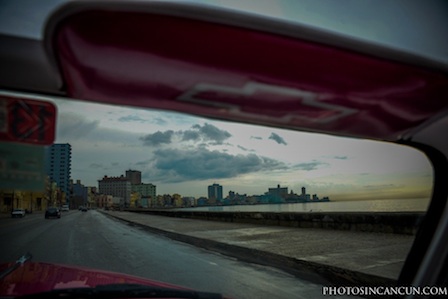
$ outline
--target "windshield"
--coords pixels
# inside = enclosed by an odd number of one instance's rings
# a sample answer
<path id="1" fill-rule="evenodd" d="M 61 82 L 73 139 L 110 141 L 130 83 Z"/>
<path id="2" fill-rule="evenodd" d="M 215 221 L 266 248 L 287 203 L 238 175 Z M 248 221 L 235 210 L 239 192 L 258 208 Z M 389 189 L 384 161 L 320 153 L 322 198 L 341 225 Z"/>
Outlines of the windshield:
<path id="1" fill-rule="evenodd" d="M 3 211 L 20 204 L 35 211 L 28 225 L 15 226 L 12 232 L 7 222 L 3 222 L 2 235 L 15 245 L 3 247 L 2 258 L 4 262 L 14 260 L 18 249 L 31 251 L 36 261 L 70 264 L 135 275 L 204 291 L 222 293 L 234 298 L 247 297 L 247 292 L 253 293 L 254 298 L 267 291 L 275 298 L 288 298 L 292 293 L 322 296 L 323 287 L 340 278 L 336 275 L 303 279 L 303 265 L 325 265 L 333 269 L 345 269 L 357 277 L 374 277 L 386 285 L 397 279 L 431 195 L 433 179 L 431 165 L 422 153 L 406 146 L 358 139 L 338 137 L 220 121 L 176 113 L 52 99 L 58 110 L 56 143 L 46 149 L 47 164 L 53 160 L 55 170 L 68 169 L 66 177 L 59 171 L 54 185 L 46 185 L 47 191 L 36 193 L 14 191 L 14 198 L 3 202 Z M 50 230 L 52 235 L 68 235 L 68 239 L 57 238 L 64 246 L 48 250 L 48 240 L 29 242 L 36 229 Z M 44 223 L 39 213 L 48 205 L 69 205 L 72 209 L 60 219 Z M 160 231 L 174 239 L 213 250 L 206 252 L 157 236 Z M 286 267 L 275 260 L 293 257 L 298 263 Z M 56 181 L 62 176 L 68 183 L 70 193 L 66 194 Z M 242 258 L 241 262 L 215 254 L 215 250 L 223 254 Z M 214 242 L 227 244 L 228 250 L 218 249 Z M 183 218 L 164 217 L 173 212 Z M 241 255 L 242 247 L 254 252 Z M 363 278 L 362 285 L 368 285 L 370 279 Z M 58 208 L 50 207 L 47 212 L 56 212 Z M 26 237 L 17 239 L 15 231 Z M 227 277 L 233 277 L 227 283 L 221 281 Z M 129 221 L 130 226 L 115 220 Z M 4 196 L 13 192 L 4 190 Z M 275 282 L 276 288 L 266 280 Z"/>
<path id="2" fill-rule="evenodd" d="M 188 289 L 222 294 L 227 298 L 277 298 L 366 297 L 385 294 L 384 289 L 397 283 L 428 209 L 434 189 L 434 169 L 424 152 L 404 144 L 294 130 L 290 127 L 267 126 L 263 114 L 251 124 L 170 111 L 91 102 L 84 99 L 49 93 L 0 87 L 0 133 L 7 128 L 10 99 L 20 99 L 25 115 L 13 110 L 12 119 L 20 124 L 35 120 L 39 125 L 30 128 L 29 135 L 49 129 L 43 123 L 50 115 L 32 113 L 31 105 L 42 102 L 56 107 L 55 141 L 48 145 L 1 141 L 0 236 L 0 270 L 9 282 L 0 287 L 0 295 L 37 294 L 74 288 L 82 296 L 94 296 L 96 291 L 132 293 L 137 290 L 146 295 L 160 288 Z M 416 1 L 394 1 L 387 10 L 373 1 L 343 1 L 353 9 L 331 1 L 238 1 L 197 1 L 188 2 L 240 10 L 311 26 L 408 51 L 447 63 L 448 41 L 439 37 L 448 35 L 448 18 L 440 18 L 447 2 L 435 1 L 435 5 L 421 10 Z M 0 7 L 0 33 L 42 40 L 45 22 L 50 12 L 67 1 L 53 0 L 37 5 L 32 1 L 3 1 Z M 387 98 L 389 91 L 379 88 L 366 96 L 368 101 L 357 103 L 360 92 L 353 95 L 353 103 L 380 112 L 384 109 L 392 114 L 379 116 L 419 124 L 419 111 L 400 113 L 403 106 L 377 99 Z M 122 87 L 117 89 L 123 98 L 148 76 L 171 78 L 162 68 L 125 77 Z M 288 110 L 270 98 L 280 87 L 256 82 L 248 87 L 261 86 L 268 90 L 259 97 L 272 104 L 267 108 Z M 388 122 L 377 122 L 366 112 L 362 132 L 386 132 Z M 306 92 L 299 91 L 303 104 L 297 110 L 342 107 L 315 103 L 322 99 L 306 100 Z M 151 55 L 153 59 L 188 73 L 189 64 Z M 33 254 L 33 263 L 16 263 L 17 258 L 27 252 Z M 106 98 L 117 97 L 116 93 L 104 88 L 97 93 Z M 298 95 L 285 87 L 280 90 L 287 100 Z M 250 114 L 256 103 L 247 101 L 244 113 Z M 236 89 L 218 87 L 215 92 L 226 90 L 231 99 Z M 88 76 L 97 77 L 96 70 L 86 68 Z M 218 104 L 213 108 L 224 111 L 233 109 Z M 218 79 L 228 74 L 215 68 Z M 425 22 L 431 13 L 438 22 Z M 325 113 L 322 109 L 323 121 L 316 128 L 325 127 Z M 80 56 L 88 61 L 90 52 L 86 51 Z M 104 53 L 114 53 L 113 49 L 103 47 Z M 23 211 L 23 215 L 11 215 L 12 211 Z M 115 63 L 107 57 L 106 67 Z M 356 110 L 342 109 L 348 115 Z M 213 98 L 215 90 L 205 92 Z M 413 88 L 400 86 L 409 93 Z"/>

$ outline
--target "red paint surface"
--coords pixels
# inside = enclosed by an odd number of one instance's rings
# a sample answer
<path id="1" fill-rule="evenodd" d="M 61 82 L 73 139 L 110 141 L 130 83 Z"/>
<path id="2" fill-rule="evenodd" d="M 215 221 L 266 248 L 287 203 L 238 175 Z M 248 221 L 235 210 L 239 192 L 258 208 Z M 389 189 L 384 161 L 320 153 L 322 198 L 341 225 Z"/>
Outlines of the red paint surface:
<path id="1" fill-rule="evenodd" d="M 27 262 L 5 277 L 0 284 L 0 296 L 17 296 L 29 294 L 34 294 L 49 291 L 55 289 L 60 289 L 86 287 L 94 287 L 100 285 L 125 283 L 147 285 L 149 286 L 182 289 L 181 287 L 160 282 L 123 274 L 105 271 L 95 270 L 83 267 L 62 265 L 45 263 Z M 0 271 L 2 271 L 12 264 L 0 264 Z"/>
<path id="2" fill-rule="evenodd" d="M 0 96 L 0 141 L 5 141 L 45 145 L 51 145 L 54 141 L 55 137 L 56 117 L 56 108 L 54 104 L 50 102 L 31 100 L 23 98 Z"/>
<path id="3" fill-rule="evenodd" d="M 73 15 L 60 24 L 54 40 L 54 46 L 66 84 L 68 95 L 72 97 L 106 103 L 166 109 L 218 118 L 352 136 L 389 140 L 397 140 L 401 134 L 421 124 L 437 113 L 448 108 L 448 77 L 443 74 L 323 45 L 252 30 L 173 17 L 138 13 L 92 11 Z M 252 83 L 271 87 L 244 94 L 212 90 L 197 92 L 197 85 L 204 84 L 239 90 Z M 299 96 L 276 91 L 277 89 L 312 93 L 314 105 L 309 105 Z M 352 113 L 334 118 L 339 108 L 349 109 Z M 195 103 L 179 100 L 186 94 L 194 94 Z"/>

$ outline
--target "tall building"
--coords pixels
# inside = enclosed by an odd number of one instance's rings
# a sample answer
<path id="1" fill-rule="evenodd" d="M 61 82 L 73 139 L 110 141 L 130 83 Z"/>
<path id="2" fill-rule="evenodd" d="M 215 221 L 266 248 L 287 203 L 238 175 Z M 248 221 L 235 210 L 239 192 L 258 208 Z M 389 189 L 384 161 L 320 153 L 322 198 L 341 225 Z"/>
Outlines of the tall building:
<path id="1" fill-rule="evenodd" d="M 122 202 L 125 207 L 128 207 L 130 203 L 131 191 L 131 182 L 125 177 L 122 175 L 119 177 L 112 177 L 104 176 L 103 179 L 98 181 L 99 185 L 99 193 L 107 195 L 112 195 L 112 196 L 121 198 Z"/>
<path id="2" fill-rule="evenodd" d="M 45 164 L 46 172 L 50 179 L 55 182 L 60 190 L 65 193 L 68 205 L 71 195 L 71 188 L 70 184 L 71 172 L 71 145 L 67 143 L 68 144 L 54 144 L 50 146 L 46 149 L 45 158 Z"/>
<path id="3" fill-rule="evenodd" d="M 268 194 L 272 196 L 278 197 L 279 198 L 283 198 L 283 199 L 287 197 L 288 193 L 288 188 L 286 187 L 280 187 L 280 185 L 277 185 L 277 188 L 268 188 Z"/>
<path id="4" fill-rule="evenodd" d="M 212 185 L 208 186 L 208 197 L 209 199 L 222 200 L 223 198 L 223 189 L 221 185 L 215 183 Z"/>
<path id="5" fill-rule="evenodd" d="M 126 173 L 126 177 L 131 183 L 133 185 L 141 184 L 141 172 L 136 170 L 127 170 Z"/>

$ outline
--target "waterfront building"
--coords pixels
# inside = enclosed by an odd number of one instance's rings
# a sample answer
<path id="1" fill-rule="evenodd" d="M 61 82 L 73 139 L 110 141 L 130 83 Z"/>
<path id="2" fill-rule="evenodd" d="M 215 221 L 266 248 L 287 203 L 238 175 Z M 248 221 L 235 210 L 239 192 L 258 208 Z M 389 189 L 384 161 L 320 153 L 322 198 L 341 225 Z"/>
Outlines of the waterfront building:
<path id="1" fill-rule="evenodd" d="M 162 197 L 162 206 L 165 207 L 173 207 L 173 197 L 169 194 L 164 194 Z"/>
<path id="2" fill-rule="evenodd" d="M 137 208 L 142 206 L 141 195 L 141 194 L 137 192 L 131 191 L 130 203 L 130 207 L 133 208 Z"/>
<path id="3" fill-rule="evenodd" d="M 194 197 L 184 197 L 182 198 L 183 202 L 183 206 L 188 207 L 194 207 L 195 205 L 195 201 L 196 201 Z"/>
<path id="4" fill-rule="evenodd" d="M 95 194 L 94 199 L 95 197 L 95 201 L 96 207 L 100 208 L 104 208 L 108 209 L 112 207 L 112 203 L 113 199 L 112 195 L 100 194 Z"/>
<path id="5" fill-rule="evenodd" d="M 223 198 L 223 187 L 220 185 L 215 183 L 212 185 L 208 186 L 208 199 L 212 201 L 221 201 Z"/>
<path id="6" fill-rule="evenodd" d="M 197 199 L 197 206 L 204 206 L 209 204 L 208 199 L 204 197 L 201 197 Z"/>
<path id="7" fill-rule="evenodd" d="M 57 186 L 61 191 L 65 193 L 65 197 L 67 198 L 67 203 L 68 205 L 71 195 L 71 188 L 70 184 L 71 172 L 71 145 L 67 143 L 65 144 L 54 144 L 46 148 L 45 155 L 45 167 L 46 173 L 52 181 L 56 182 Z"/>
<path id="8" fill-rule="evenodd" d="M 154 207 L 163 207 L 164 202 L 164 198 L 163 195 L 157 195 L 156 200 L 155 200 L 153 205 L 151 206 Z"/>
<path id="9" fill-rule="evenodd" d="M 131 190 L 132 192 L 136 192 L 140 194 L 141 198 L 145 198 L 145 201 L 150 202 L 151 202 L 151 200 L 156 198 L 156 186 L 150 183 L 149 184 L 143 183 L 139 183 L 141 184 L 132 184 L 131 186 Z"/>
<path id="10" fill-rule="evenodd" d="M 173 194 L 172 197 L 173 206 L 176 207 L 183 207 L 183 201 L 181 195 L 176 193 L 177 194 Z"/>
<path id="11" fill-rule="evenodd" d="M 267 194 L 267 195 L 272 197 L 273 198 L 278 198 L 285 199 L 288 195 L 288 188 L 286 187 L 280 187 L 280 185 L 277 185 L 277 188 L 269 188 Z"/>
<path id="12" fill-rule="evenodd" d="M 127 179 L 131 182 L 131 185 L 137 185 L 142 183 L 141 178 L 141 172 L 136 170 L 127 170 L 125 174 Z"/>
<path id="13" fill-rule="evenodd" d="M 112 177 L 104 176 L 103 179 L 98 181 L 99 193 L 110 195 L 114 197 L 120 197 L 122 200 L 122 204 L 126 207 L 130 206 L 131 190 L 131 182 L 125 177 L 122 175 L 119 177 Z"/>

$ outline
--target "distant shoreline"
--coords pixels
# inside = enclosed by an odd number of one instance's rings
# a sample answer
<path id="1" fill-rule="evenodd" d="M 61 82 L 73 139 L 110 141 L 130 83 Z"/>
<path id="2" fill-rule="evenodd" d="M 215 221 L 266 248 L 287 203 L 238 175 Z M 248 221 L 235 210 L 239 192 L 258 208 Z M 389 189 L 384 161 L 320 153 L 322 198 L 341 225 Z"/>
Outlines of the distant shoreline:
<path id="1" fill-rule="evenodd" d="M 385 199 L 363 200 L 339 200 L 317 201 L 298 202 L 290 203 L 286 202 L 280 203 L 260 203 L 248 204 L 226 205 L 202 206 L 183 208 L 172 208 L 173 210 L 186 211 L 226 211 L 233 212 L 237 211 L 246 212 L 334 212 L 387 212 L 391 211 L 396 212 L 426 212 L 430 199 L 420 198 L 415 198 L 411 199 Z"/>

